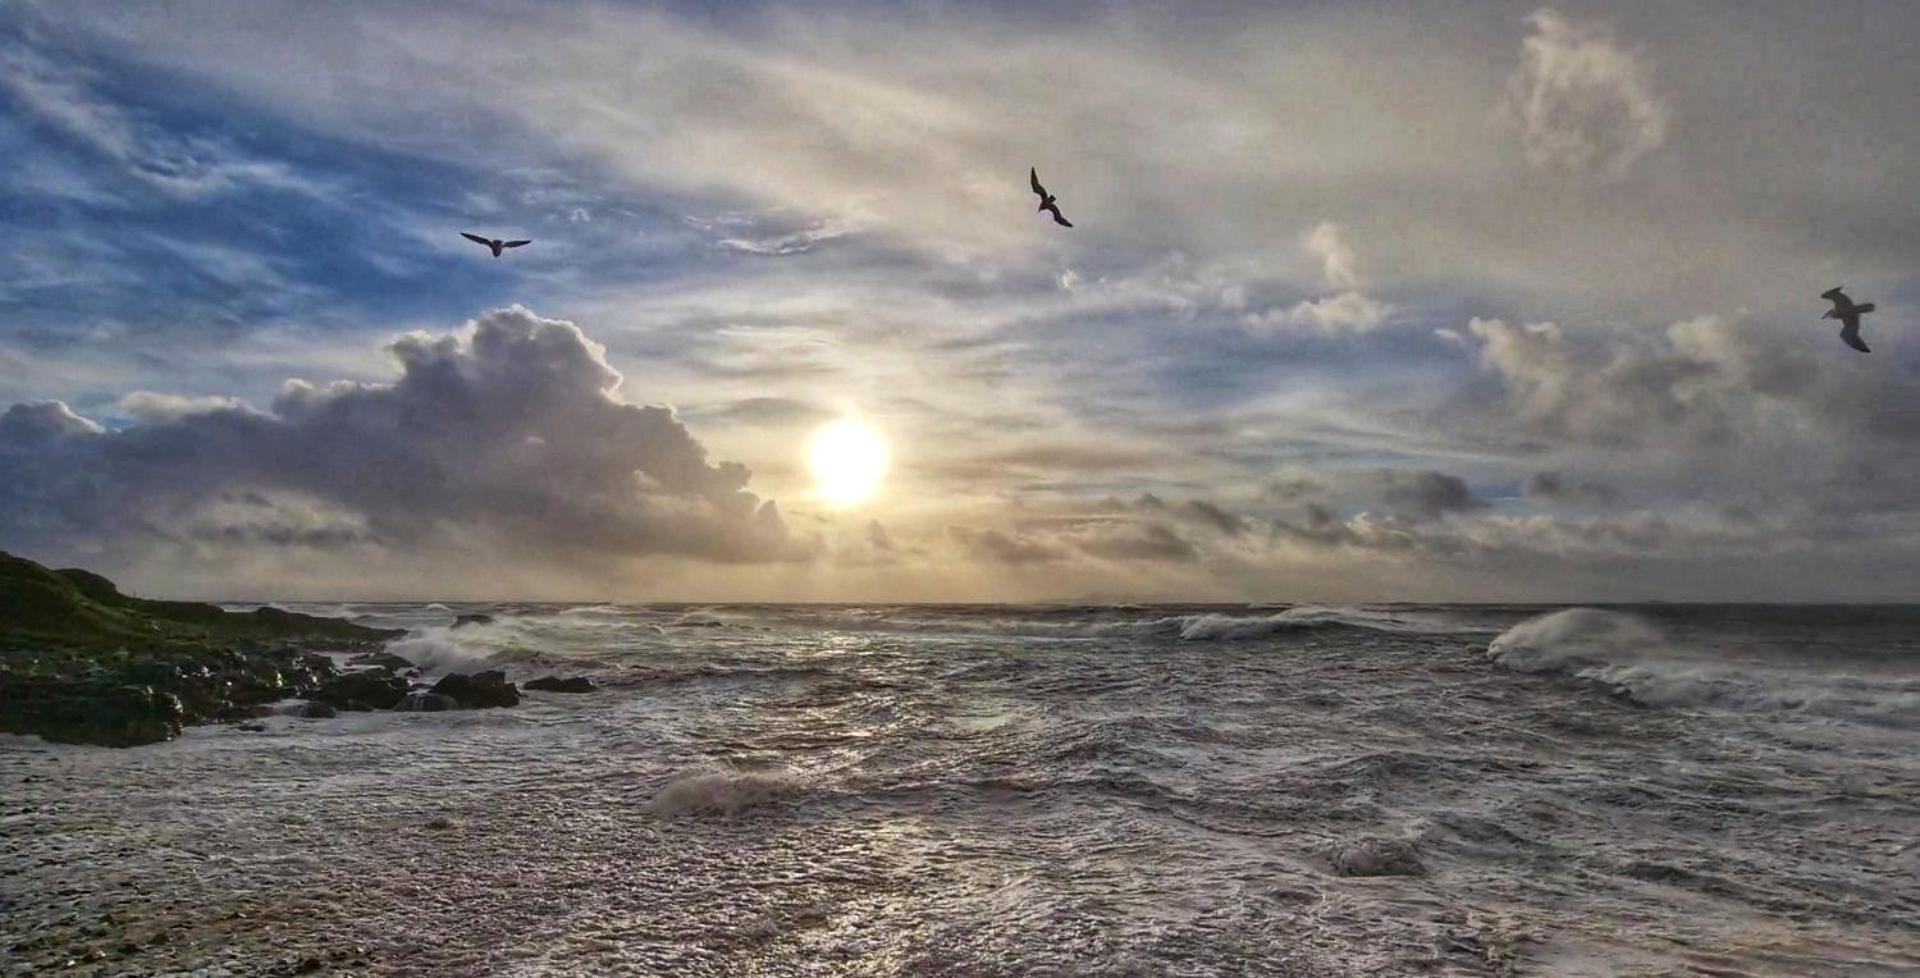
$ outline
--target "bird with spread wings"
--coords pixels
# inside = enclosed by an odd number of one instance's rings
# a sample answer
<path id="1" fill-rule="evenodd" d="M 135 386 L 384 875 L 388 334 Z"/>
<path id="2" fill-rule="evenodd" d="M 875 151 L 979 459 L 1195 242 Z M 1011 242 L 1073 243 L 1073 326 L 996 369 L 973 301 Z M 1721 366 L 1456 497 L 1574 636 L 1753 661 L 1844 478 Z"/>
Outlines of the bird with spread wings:
<path id="1" fill-rule="evenodd" d="M 1057 198 L 1046 190 L 1037 177 L 1037 168 L 1030 167 L 1030 182 L 1032 190 L 1042 199 L 1036 211 L 1043 211 L 1050 212 L 1054 220 L 1058 224 L 1069 228 L 1074 226 L 1062 215 L 1057 202 Z"/>
<path id="2" fill-rule="evenodd" d="M 504 249 L 517 248 L 531 243 L 530 239 L 520 240 L 512 240 L 492 239 L 466 232 L 461 232 L 462 237 L 489 248 L 495 258 L 501 257 Z"/>
<path id="3" fill-rule="evenodd" d="M 1848 346 L 1863 353 L 1871 352 L 1859 334 L 1862 315 L 1872 311 L 1876 308 L 1874 303 L 1856 304 L 1842 291 L 1842 287 L 1835 287 L 1820 295 L 1834 304 L 1834 308 L 1823 315 L 1822 319 L 1837 319 L 1843 324 L 1840 337 Z"/>

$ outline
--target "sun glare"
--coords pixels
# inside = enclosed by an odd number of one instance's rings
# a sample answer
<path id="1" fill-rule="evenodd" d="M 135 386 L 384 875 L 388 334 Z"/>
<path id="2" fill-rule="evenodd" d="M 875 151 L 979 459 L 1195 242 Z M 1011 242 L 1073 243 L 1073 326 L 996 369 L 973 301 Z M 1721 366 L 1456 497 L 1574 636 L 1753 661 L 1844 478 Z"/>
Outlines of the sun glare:
<path id="1" fill-rule="evenodd" d="M 846 507 L 857 505 L 873 497 L 879 488 L 888 466 L 888 454 L 886 444 L 878 432 L 868 425 L 855 420 L 842 420 L 825 425 L 814 434 L 808 448 L 809 468 L 814 479 L 816 495 L 833 506 Z"/>

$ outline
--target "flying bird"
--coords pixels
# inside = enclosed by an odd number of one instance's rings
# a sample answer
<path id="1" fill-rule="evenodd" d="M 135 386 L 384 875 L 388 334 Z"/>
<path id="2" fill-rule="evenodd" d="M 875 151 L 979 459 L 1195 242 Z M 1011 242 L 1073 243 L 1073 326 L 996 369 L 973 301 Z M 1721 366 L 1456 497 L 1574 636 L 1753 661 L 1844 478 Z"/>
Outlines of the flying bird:
<path id="1" fill-rule="evenodd" d="M 1065 218 L 1061 213 L 1057 203 L 1057 198 L 1046 190 L 1037 177 L 1037 169 L 1030 167 L 1030 181 L 1032 190 L 1042 199 L 1036 212 L 1043 211 L 1050 212 L 1055 222 L 1061 226 L 1073 227 L 1072 223 Z"/>
<path id="2" fill-rule="evenodd" d="M 492 239 L 466 232 L 461 232 L 462 236 L 471 241 L 488 247 L 496 258 L 500 257 L 504 249 L 515 248 L 530 244 L 531 240 L 512 240 Z"/>
<path id="3" fill-rule="evenodd" d="M 1842 291 L 1842 287 L 1835 287 L 1820 295 L 1833 303 L 1834 308 L 1823 315 L 1822 319 L 1837 319 L 1844 325 L 1839 336 L 1849 346 L 1863 353 L 1871 352 L 1860 336 L 1861 316 L 1876 309 L 1875 304 L 1871 303 L 1857 305 Z"/>

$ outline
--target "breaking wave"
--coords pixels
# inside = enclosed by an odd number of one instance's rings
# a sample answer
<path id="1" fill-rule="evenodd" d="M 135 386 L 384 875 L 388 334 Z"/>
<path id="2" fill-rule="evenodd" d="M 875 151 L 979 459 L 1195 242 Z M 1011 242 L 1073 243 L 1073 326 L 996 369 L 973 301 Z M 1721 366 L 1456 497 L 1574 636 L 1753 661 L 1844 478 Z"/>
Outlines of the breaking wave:
<path id="1" fill-rule="evenodd" d="M 839 609 L 791 614 L 781 624 L 846 631 L 911 633 L 915 635 L 968 637 L 985 636 L 1072 640 L 1124 637 L 1151 638 L 1160 637 L 1191 641 L 1241 641 L 1323 629 L 1353 629 L 1402 634 L 1486 634 L 1492 630 L 1440 614 L 1352 607 L 1297 606 L 1270 613 L 1243 615 L 1212 611 L 1133 618 L 1114 615 L 1139 610 L 1120 606 L 1078 609 L 1033 609 L 1030 615 L 1015 617 L 968 617 L 903 609 Z M 710 617 L 689 615 L 671 627 L 717 626 L 727 622 Z"/>
<path id="2" fill-rule="evenodd" d="M 795 776 L 779 772 L 747 772 L 715 770 L 684 775 L 672 781 L 651 800 L 647 807 L 653 814 L 669 817 L 691 815 L 716 815 L 729 816 L 790 800 L 801 792 L 801 785 Z"/>
<path id="3" fill-rule="evenodd" d="M 434 625 L 387 644 L 385 650 L 406 660 L 427 673 L 468 672 L 484 666 L 501 651 L 466 635 L 455 637 L 452 628 Z M 476 629 L 470 626 L 460 631 L 468 634 Z"/>
<path id="4" fill-rule="evenodd" d="M 1507 629 L 1488 646 L 1488 657 L 1503 667 L 1525 673 L 1563 675 L 1604 685 L 1613 693 L 1651 707 L 1704 707 L 1747 712 L 1791 712 L 1899 727 L 1920 727 L 1920 679 L 1873 678 L 1839 673 L 1816 673 L 1809 670 L 1730 666 L 1693 656 L 1671 644 L 1652 624 L 1626 613 L 1575 607 L 1530 619 Z"/>

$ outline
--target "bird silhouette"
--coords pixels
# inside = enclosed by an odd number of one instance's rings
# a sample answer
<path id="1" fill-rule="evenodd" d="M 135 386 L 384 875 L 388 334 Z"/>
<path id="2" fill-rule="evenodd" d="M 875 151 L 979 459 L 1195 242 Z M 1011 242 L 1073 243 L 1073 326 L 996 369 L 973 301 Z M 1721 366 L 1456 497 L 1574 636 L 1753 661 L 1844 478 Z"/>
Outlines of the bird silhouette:
<path id="1" fill-rule="evenodd" d="M 1032 190 L 1042 199 L 1036 211 L 1043 211 L 1050 212 L 1055 222 L 1063 227 L 1074 227 L 1061 213 L 1057 203 L 1057 198 L 1046 190 L 1037 177 L 1037 169 L 1030 167 L 1030 181 Z"/>
<path id="2" fill-rule="evenodd" d="M 515 248 L 530 244 L 531 240 L 513 240 L 491 239 L 478 235 L 466 232 L 460 232 L 464 238 L 489 248 L 495 258 L 500 257 L 504 249 Z"/>
<path id="3" fill-rule="evenodd" d="M 1871 303 L 1857 305 L 1842 291 L 1842 287 L 1835 287 L 1820 295 L 1833 303 L 1834 308 L 1823 315 L 1822 319 L 1838 319 L 1843 325 L 1839 337 L 1849 346 L 1863 353 L 1872 352 L 1860 336 L 1861 316 L 1876 309 L 1875 304 Z"/>

